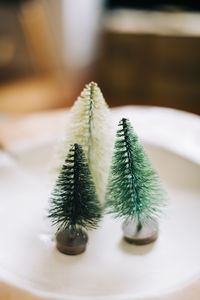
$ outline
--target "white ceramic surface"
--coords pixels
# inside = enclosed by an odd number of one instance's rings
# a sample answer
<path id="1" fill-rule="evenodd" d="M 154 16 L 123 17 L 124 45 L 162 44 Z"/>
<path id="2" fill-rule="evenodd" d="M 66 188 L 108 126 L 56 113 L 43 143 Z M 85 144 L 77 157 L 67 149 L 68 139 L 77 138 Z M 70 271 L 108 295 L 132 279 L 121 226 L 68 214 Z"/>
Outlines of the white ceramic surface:
<path id="1" fill-rule="evenodd" d="M 125 243 L 122 239 L 121 223 L 106 216 L 98 230 L 91 232 L 87 250 L 84 254 L 74 257 L 63 255 L 56 250 L 53 235 L 54 231 L 46 218 L 48 206 L 48 197 L 54 177 L 48 172 L 53 153 L 52 143 L 31 149 L 18 156 L 18 160 L 0 167 L 0 235 L 1 239 L 0 248 L 0 300 L 27 300 L 33 299 L 98 300 L 163 299 L 182 299 L 199 300 L 199 295 L 196 286 L 200 286 L 200 242 L 199 238 L 200 224 L 200 169 L 199 165 L 176 154 L 156 146 L 145 144 L 146 149 L 153 163 L 158 170 L 169 195 L 169 206 L 164 217 L 160 223 L 160 230 L 159 239 L 154 243 L 144 246 L 135 246 Z M 189 290 L 191 296 L 184 299 Z"/>

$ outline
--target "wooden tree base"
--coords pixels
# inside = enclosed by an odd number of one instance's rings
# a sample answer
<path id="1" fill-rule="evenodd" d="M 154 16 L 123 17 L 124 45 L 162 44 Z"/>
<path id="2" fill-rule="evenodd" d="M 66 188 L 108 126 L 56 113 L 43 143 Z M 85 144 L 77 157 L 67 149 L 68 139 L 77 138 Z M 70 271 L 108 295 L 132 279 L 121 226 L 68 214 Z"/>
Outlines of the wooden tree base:
<path id="1" fill-rule="evenodd" d="M 137 228 L 137 224 L 133 220 L 131 221 L 125 221 L 122 226 L 123 231 L 124 235 L 124 238 L 127 242 L 136 244 L 137 245 L 143 245 L 148 244 L 156 240 L 158 236 L 158 223 L 155 221 L 150 221 L 146 224 L 143 224 L 141 228 L 139 229 Z"/>
<path id="2" fill-rule="evenodd" d="M 88 236 L 87 233 L 81 230 L 77 231 L 72 237 L 70 230 L 62 230 L 64 231 L 59 231 L 56 236 L 56 246 L 59 251 L 65 254 L 70 255 L 77 255 L 82 253 L 85 251 L 88 240 Z"/>

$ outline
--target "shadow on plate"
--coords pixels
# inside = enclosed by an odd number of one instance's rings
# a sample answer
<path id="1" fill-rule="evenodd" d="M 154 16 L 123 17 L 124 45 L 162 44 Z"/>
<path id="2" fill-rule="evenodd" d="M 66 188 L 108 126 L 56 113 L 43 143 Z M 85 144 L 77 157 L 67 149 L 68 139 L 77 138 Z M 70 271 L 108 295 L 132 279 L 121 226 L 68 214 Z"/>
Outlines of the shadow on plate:
<path id="1" fill-rule="evenodd" d="M 151 243 L 147 245 L 136 245 L 128 243 L 122 238 L 119 243 L 119 247 L 121 251 L 128 253 L 126 254 L 135 255 L 144 255 L 151 251 L 155 245 L 155 243 L 156 241 Z"/>

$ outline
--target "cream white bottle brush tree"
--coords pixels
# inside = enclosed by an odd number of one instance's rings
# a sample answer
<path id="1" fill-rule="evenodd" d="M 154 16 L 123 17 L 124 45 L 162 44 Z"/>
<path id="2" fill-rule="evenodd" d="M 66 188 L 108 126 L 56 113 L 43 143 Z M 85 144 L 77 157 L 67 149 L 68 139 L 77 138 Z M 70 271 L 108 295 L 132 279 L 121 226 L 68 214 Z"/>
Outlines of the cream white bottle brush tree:
<path id="1" fill-rule="evenodd" d="M 71 144 L 77 143 L 81 145 L 86 157 L 96 188 L 97 194 L 100 200 L 103 201 L 108 177 L 109 169 L 112 157 L 113 138 L 110 112 L 108 106 L 105 101 L 101 91 L 97 84 L 92 82 L 85 86 L 85 87 L 71 109 L 69 118 L 63 143 L 60 146 L 58 150 L 59 163 L 58 172 L 60 170 Z"/>

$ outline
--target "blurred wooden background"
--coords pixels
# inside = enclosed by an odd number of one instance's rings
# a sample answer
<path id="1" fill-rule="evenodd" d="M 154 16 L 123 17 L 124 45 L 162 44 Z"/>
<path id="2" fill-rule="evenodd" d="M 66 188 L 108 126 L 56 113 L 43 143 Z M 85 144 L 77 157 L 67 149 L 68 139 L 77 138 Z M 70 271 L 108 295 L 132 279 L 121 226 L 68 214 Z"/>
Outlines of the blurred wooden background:
<path id="1" fill-rule="evenodd" d="M 101 34 L 97 39 L 95 60 L 83 68 L 69 69 L 63 56 L 64 46 L 63 37 L 68 33 L 64 31 L 63 20 L 63 0 L 29 0 L 16 5 L 0 5 L 0 112 L 24 112 L 67 107 L 71 106 L 85 84 L 91 80 L 98 82 L 109 105 L 114 106 L 130 104 L 153 105 L 172 107 L 200 114 L 200 13 L 194 12 L 162 12 L 135 10 L 115 10 L 103 13 L 101 19 Z"/>
<path id="2" fill-rule="evenodd" d="M 197 113 L 200 113 L 200 14 L 196 13 L 149 13 L 140 11 L 136 12 L 125 11 L 119 12 L 109 15 L 105 21 L 106 27 L 103 37 L 103 42 L 100 62 L 99 65 L 99 80 L 107 97 L 112 105 L 131 104 L 144 104 L 173 107 Z"/>

